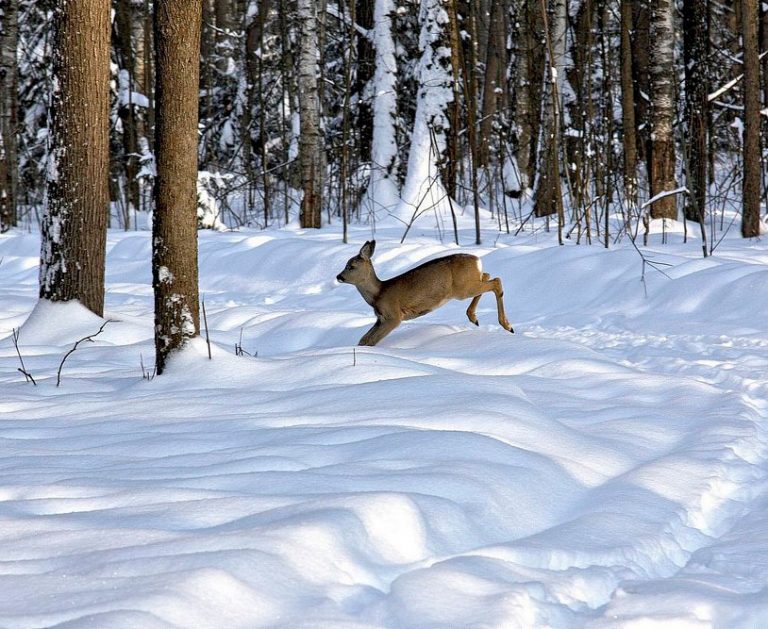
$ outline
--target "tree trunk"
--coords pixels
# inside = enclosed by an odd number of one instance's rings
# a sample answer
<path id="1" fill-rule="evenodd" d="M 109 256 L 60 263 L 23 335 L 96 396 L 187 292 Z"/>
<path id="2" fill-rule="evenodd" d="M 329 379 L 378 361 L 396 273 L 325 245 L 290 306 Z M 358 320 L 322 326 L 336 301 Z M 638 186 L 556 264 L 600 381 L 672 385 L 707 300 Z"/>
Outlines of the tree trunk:
<path id="1" fill-rule="evenodd" d="M 17 62 L 18 36 L 18 0 L 0 0 L 0 233 L 6 231 L 17 223 L 18 159 L 17 135 L 18 119 L 18 66 Z"/>
<path id="2" fill-rule="evenodd" d="M 156 0 L 154 26 L 156 61 L 156 116 L 155 139 L 156 153 L 155 208 L 153 226 L 153 285 L 155 301 L 155 341 L 157 374 L 162 373 L 172 352 L 179 349 L 199 332 L 199 310 L 197 244 L 197 173 L 199 62 L 202 8 L 201 0 Z"/>
<path id="3" fill-rule="evenodd" d="M 40 275 L 40 298 L 54 301 L 77 300 L 99 316 L 103 316 L 106 231 L 109 205 L 108 175 L 109 155 L 109 66 L 110 4 L 108 0 L 72 0 L 56 5 L 51 20 L 54 30 L 54 40 L 52 66 L 55 85 L 50 110 L 48 188 L 48 203 L 42 223 L 42 241 Z"/>
<path id="4" fill-rule="evenodd" d="M 707 178 L 708 159 L 709 75 L 707 66 L 709 54 L 709 0 L 685 0 L 683 7 L 684 57 L 685 75 L 685 117 L 687 129 L 684 144 L 687 148 L 686 163 L 686 181 L 689 192 L 685 208 L 686 220 L 703 221 L 708 183 Z"/>
<path id="5" fill-rule="evenodd" d="M 674 34 L 673 12 L 674 6 L 673 0 L 652 0 L 650 64 L 651 98 L 651 134 L 650 185 L 652 197 L 676 189 L 675 174 L 675 150 L 673 128 L 675 109 Z M 651 219 L 677 219 L 676 195 L 672 194 L 659 199 L 651 205 Z"/>
<path id="6" fill-rule="evenodd" d="M 757 0 L 741 0 L 744 79 L 744 106 L 745 110 L 743 140 L 744 169 L 743 186 L 743 205 L 742 234 L 744 238 L 758 237 L 760 233 L 761 158 L 760 151 L 760 67 L 758 47 L 758 15 Z"/>
<path id="7" fill-rule="evenodd" d="M 638 145 L 638 161 L 648 165 L 650 160 L 650 103 L 649 99 L 651 91 L 649 70 L 651 41 L 650 36 L 650 0 L 632 0 L 633 26 L 631 41 L 632 51 L 635 111 Z"/>
<path id="8" fill-rule="evenodd" d="M 130 218 L 140 205 L 140 194 L 138 178 L 139 165 L 138 128 L 136 118 L 136 105 L 133 101 L 133 95 L 136 91 L 137 82 L 133 71 L 137 66 L 134 59 L 134 50 L 132 40 L 132 22 L 133 14 L 131 5 L 124 2 L 116 2 L 114 44 L 121 67 L 118 74 L 119 94 L 118 114 L 122 122 L 123 162 L 123 177 L 124 229 L 130 229 Z"/>
<path id="9" fill-rule="evenodd" d="M 379 95 L 378 91 L 370 89 L 370 82 L 378 71 L 378 57 L 376 35 L 382 28 L 374 19 L 374 13 L 381 14 L 381 19 L 386 20 L 386 32 L 391 43 L 391 12 L 388 1 L 383 9 L 378 5 L 382 4 L 381 0 L 352 0 L 355 4 L 355 11 L 357 24 L 367 31 L 367 35 L 358 34 L 356 39 L 357 55 L 357 71 L 355 77 L 355 91 L 359 98 L 359 102 L 355 110 L 355 127 L 359 138 L 358 145 L 359 153 L 364 161 L 370 156 L 374 132 L 375 102 Z M 394 72 L 396 67 L 392 66 L 388 71 Z M 376 162 L 371 169 L 377 168 Z M 367 96 L 372 93 L 372 98 Z"/>
<path id="10" fill-rule="evenodd" d="M 562 84 L 564 77 L 566 42 L 566 23 L 567 17 L 565 0 L 551 0 L 552 10 L 551 22 L 546 15 L 547 0 L 540 0 L 539 7 L 545 23 L 545 40 L 547 44 L 548 65 L 547 70 L 547 83 L 549 87 L 542 113 L 542 120 L 543 133 L 538 178 L 535 197 L 535 214 L 540 217 L 557 214 L 559 228 L 563 227 L 564 215 L 560 169 L 560 122 L 562 110 Z"/>
<path id="11" fill-rule="evenodd" d="M 517 79 L 515 93 L 515 101 L 517 141 L 517 160 L 522 189 L 532 188 L 535 180 L 539 140 L 542 85 L 544 80 L 545 57 L 542 42 L 543 38 L 542 13 L 538 0 L 524 1 L 519 14 L 517 40 Z"/>
<path id="12" fill-rule="evenodd" d="M 637 207 L 637 140 L 635 110 L 634 85 L 632 68 L 633 60 L 631 43 L 632 21 L 632 0 L 621 0 L 621 78 L 622 100 L 623 151 L 624 165 L 624 192 L 626 201 L 631 211 Z"/>
<path id="13" fill-rule="evenodd" d="M 373 100 L 372 139 L 362 145 L 368 145 L 370 150 L 371 170 L 369 189 L 366 195 L 366 201 L 371 211 L 383 207 L 388 210 L 398 203 L 398 192 L 396 176 L 398 164 L 398 149 L 396 141 L 395 117 L 397 113 L 397 63 L 395 55 L 395 46 L 392 33 L 392 19 L 395 9 L 393 0 L 375 0 L 375 13 L 373 39 L 375 51 L 375 69 L 373 81 Z M 358 129 L 361 133 L 366 133 L 364 126 Z"/>
<path id="14" fill-rule="evenodd" d="M 303 194 L 300 213 L 300 225 L 306 228 L 321 228 L 322 192 L 323 174 L 321 164 L 322 139 L 320 125 L 320 105 L 317 76 L 318 72 L 318 53 L 316 7 L 315 0 L 298 0 L 299 35 L 298 76 L 299 110 L 300 118 L 299 157 Z"/>
<path id="15" fill-rule="evenodd" d="M 505 73 L 507 65 L 507 59 L 505 19 L 505 13 L 502 0 L 491 0 L 489 32 L 486 50 L 482 100 L 482 111 L 480 127 L 480 138 L 477 168 L 487 167 L 490 160 L 490 149 L 494 123 L 497 114 L 504 109 L 505 81 Z"/>

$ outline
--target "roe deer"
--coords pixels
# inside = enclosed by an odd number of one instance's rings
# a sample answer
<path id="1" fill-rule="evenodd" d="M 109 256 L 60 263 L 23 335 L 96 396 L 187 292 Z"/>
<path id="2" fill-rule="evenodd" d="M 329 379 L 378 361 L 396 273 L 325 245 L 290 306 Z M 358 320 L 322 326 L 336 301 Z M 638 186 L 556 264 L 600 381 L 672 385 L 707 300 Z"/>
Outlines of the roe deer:
<path id="1" fill-rule="evenodd" d="M 462 300 L 472 298 L 466 313 L 472 323 L 479 325 L 476 315 L 476 308 L 482 294 L 492 291 L 496 297 L 499 324 L 508 331 L 514 332 L 506 317 L 503 302 L 503 288 L 500 278 L 491 279 L 489 273 L 483 273 L 480 259 L 474 255 L 464 254 L 454 254 L 426 262 L 396 277 L 382 281 L 377 277 L 371 260 L 375 247 L 375 240 L 364 243 L 359 253 L 348 261 L 344 269 L 337 277 L 337 281 L 354 285 L 368 304 L 372 306 L 377 317 L 376 323 L 360 340 L 358 345 L 374 346 L 402 322 L 424 315 L 436 309 L 452 299 Z"/>

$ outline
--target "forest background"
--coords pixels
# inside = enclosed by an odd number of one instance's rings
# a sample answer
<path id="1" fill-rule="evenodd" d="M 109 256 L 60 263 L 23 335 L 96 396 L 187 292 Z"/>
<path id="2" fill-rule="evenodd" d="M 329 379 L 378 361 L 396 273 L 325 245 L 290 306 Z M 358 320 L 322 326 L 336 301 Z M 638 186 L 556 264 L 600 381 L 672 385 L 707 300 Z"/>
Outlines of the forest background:
<path id="1" fill-rule="evenodd" d="M 52 300 L 77 298 L 99 315 L 103 307 L 103 237 L 106 224 L 128 230 L 148 226 L 143 216 L 155 210 L 155 291 L 182 275 L 161 258 L 175 248 L 194 258 L 194 228 L 179 217 L 196 213 L 198 227 L 285 226 L 297 215 L 303 228 L 341 222 L 345 242 L 348 223 L 397 218 L 407 230 L 421 216 L 435 217 L 439 230 L 458 244 L 457 214 L 475 217 L 475 243 L 481 243 L 480 212 L 488 210 L 500 231 L 510 233 L 539 217 L 563 239 L 602 243 L 646 233 L 653 219 L 694 221 L 705 257 L 715 248 L 729 208 L 739 208 L 743 237 L 760 235 L 760 206 L 766 194 L 763 157 L 768 138 L 768 57 L 768 5 L 756 1 L 664 0 L 477 0 L 360 0 L 338 3 L 309 0 L 204 0 L 193 3 L 89 0 L 61 3 L 1 0 L 0 87 L 0 230 L 19 224 L 42 224 L 41 296 Z M 185 288 L 173 287 L 157 309 L 186 293 L 190 299 L 168 327 L 199 330 L 195 270 Z M 62 290 L 74 268 L 97 267 L 85 286 Z M 194 177 L 192 193 L 179 182 Z"/>

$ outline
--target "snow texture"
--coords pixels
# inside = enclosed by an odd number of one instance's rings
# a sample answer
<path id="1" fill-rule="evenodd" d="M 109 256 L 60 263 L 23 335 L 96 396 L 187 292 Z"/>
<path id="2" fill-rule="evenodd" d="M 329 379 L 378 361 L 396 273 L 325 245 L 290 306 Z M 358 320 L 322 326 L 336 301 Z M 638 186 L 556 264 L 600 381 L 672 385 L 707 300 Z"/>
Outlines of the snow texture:
<path id="1" fill-rule="evenodd" d="M 74 342 L 97 331 L 102 321 L 76 304 L 37 303 L 38 238 L 19 229 L 0 236 L 0 558 L 0 627 L 61 627 L 555 627 L 768 627 L 768 380 L 768 250 L 764 242 L 725 237 L 714 257 L 699 259 L 696 243 L 682 244 L 677 234 L 653 235 L 644 253 L 664 274 L 645 266 L 632 246 L 558 246 L 544 233 L 499 238 L 496 247 L 474 248 L 487 272 L 502 279 L 514 336 L 497 327 L 492 296 L 479 302 L 479 329 L 465 320 L 466 303 L 452 302 L 428 316 L 403 324 L 375 348 L 352 348 L 374 317 L 352 286 L 335 284 L 334 277 L 370 233 L 353 230 L 347 247 L 333 230 L 299 235 L 293 231 L 200 232 L 200 268 L 214 358 L 199 338 L 172 360 L 165 375 L 142 380 L 142 368 L 152 366 L 151 236 L 145 232 L 109 232 L 106 316 L 114 322 L 68 357 L 58 389 L 55 370 Z M 401 228 L 377 231 L 376 271 L 385 279 L 436 255 L 457 251 L 415 232 L 400 246 Z M 11 329 L 20 327 L 19 350 L 38 386 L 23 381 Z"/>

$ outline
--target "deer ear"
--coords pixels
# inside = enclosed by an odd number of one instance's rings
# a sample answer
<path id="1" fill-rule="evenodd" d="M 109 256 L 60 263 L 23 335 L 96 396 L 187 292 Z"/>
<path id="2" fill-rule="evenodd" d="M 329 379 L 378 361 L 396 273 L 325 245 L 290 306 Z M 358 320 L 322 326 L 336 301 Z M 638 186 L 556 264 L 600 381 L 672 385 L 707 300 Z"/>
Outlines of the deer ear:
<path id="1" fill-rule="evenodd" d="M 374 252 L 376 244 L 375 240 L 371 241 L 367 241 L 362 247 L 359 255 L 363 258 L 369 260 L 372 256 Z"/>

